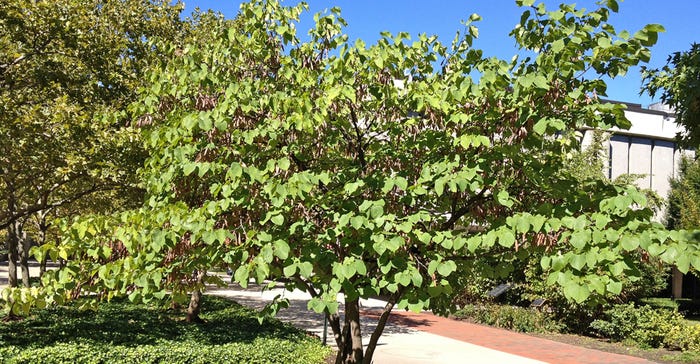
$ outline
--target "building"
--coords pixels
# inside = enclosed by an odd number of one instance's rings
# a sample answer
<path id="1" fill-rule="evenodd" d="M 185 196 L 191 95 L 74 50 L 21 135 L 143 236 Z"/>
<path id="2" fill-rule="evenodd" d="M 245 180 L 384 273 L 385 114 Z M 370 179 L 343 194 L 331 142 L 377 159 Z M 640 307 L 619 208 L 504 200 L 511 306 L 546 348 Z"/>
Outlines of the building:
<path id="1" fill-rule="evenodd" d="M 608 167 L 606 173 L 609 178 L 614 179 L 624 174 L 634 174 L 641 177 L 636 180 L 637 187 L 654 190 L 661 197 L 666 198 L 670 190 L 669 179 L 678 175 L 678 169 L 680 158 L 684 155 L 694 157 L 694 151 L 679 148 L 675 142 L 676 134 L 682 130 L 675 122 L 675 116 L 673 112 L 660 103 L 652 104 L 647 110 L 639 104 L 625 103 L 627 107 L 625 114 L 632 124 L 629 130 L 612 129 L 612 134 L 607 142 L 608 156 Z M 591 129 L 584 132 L 583 146 L 589 145 L 593 138 Z"/>

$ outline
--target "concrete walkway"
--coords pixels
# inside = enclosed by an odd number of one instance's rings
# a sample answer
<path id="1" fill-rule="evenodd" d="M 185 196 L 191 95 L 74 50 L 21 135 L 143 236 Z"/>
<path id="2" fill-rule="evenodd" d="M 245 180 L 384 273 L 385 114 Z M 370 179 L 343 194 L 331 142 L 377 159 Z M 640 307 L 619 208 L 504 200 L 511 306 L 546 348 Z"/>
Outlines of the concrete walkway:
<path id="1" fill-rule="evenodd" d="M 374 363 L 418 364 L 431 363 L 463 363 L 468 357 L 468 363 L 488 363 L 538 364 L 543 362 L 503 352 L 422 330 L 419 322 L 414 320 L 414 324 L 410 326 L 392 319 L 388 322 L 377 346 L 374 356 Z M 279 294 L 290 300 L 290 307 L 280 311 L 276 317 L 323 338 L 324 326 L 323 315 L 307 310 L 308 294 L 300 291 L 289 292 L 280 287 L 264 291 L 258 286 L 253 285 L 246 289 L 239 288 L 231 289 L 214 289 L 207 293 L 233 299 L 239 303 L 257 309 L 261 308 Z M 385 302 L 370 299 L 361 301 L 363 342 L 366 344 L 369 340 L 369 336 L 376 326 L 376 315 L 384 306 Z M 327 337 L 327 344 L 335 347 L 332 331 L 328 326 Z"/>
<path id="2" fill-rule="evenodd" d="M 541 363 L 562 364 L 606 364 L 610 363 L 629 364 L 648 364 L 653 362 L 640 358 L 604 352 L 566 344 L 505 330 L 439 317 L 429 313 L 416 313 L 394 310 L 380 339 L 374 357 L 374 363 L 416 364 L 433 363 L 496 363 L 529 364 Z M 323 338 L 323 316 L 307 309 L 308 295 L 300 291 L 290 292 L 279 287 L 263 292 L 259 286 L 252 286 L 247 289 L 233 288 L 212 290 L 207 293 L 230 298 L 242 304 L 255 308 L 261 308 L 278 294 L 290 300 L 290 308 L 278 312 L 278 318 Z M 361 304 L 362 308 L 362 322 L 363 341 L 365 345 L 369 340 L 369 334 L 373 331 L 385 302 L 377 300 L 363 300 Z M 334 346 L 332 331 L 328 328 L 327 344 Z"/>

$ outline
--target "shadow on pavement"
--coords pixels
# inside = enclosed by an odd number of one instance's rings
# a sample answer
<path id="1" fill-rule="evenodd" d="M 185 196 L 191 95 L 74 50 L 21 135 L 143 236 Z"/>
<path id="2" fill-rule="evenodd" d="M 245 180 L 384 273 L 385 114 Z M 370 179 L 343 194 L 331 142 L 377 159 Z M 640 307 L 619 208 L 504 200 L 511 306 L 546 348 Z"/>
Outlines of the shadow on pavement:
<path id="1" fill-rule="evenodd" d="M 298 291 L 292 292 L 286 291 L 280 285 L 268 291 L 262 291 L 260 286 L 250 286 L 245 289 L 237 285 L 232 285 L 228 288 L 211 289 L 207 293 L 229 298 L 243 305 L 257 309 L 262 309 L 278 293 L 289 300 L 289 307 L 279 311 L 276 317 L 299 328 L 322 337 L 324 324 L 324 316 L 306 308 L 309 298 L 305 293 Z M 423 324 L 421 320 L 392 316 L 383 331 L 383 335 L 398 334 L 406 334 L 416 332 L 410 327 L 416 327 Z M 381 310 L 374 307 L 362 307 L 361 312 L 361 328 L 364 336 L 369 337 L 376 327 Z M 329 325 L 327 331 L 328 343 L 332 344 L 334 340 L 332 330 Z M 339 308 L 342 321 L 344 309 L 342 302 Z"/>

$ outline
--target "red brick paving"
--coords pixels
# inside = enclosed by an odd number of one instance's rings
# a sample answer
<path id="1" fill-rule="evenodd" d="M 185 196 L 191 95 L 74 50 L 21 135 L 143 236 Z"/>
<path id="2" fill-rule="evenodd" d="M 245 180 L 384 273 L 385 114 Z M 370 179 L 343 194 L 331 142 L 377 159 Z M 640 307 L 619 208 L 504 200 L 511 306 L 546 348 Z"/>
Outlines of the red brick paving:
<path id="1" fill-rule="evenodd" d="M 394 311 L 390 317 L 390 321 L 418 330 L 427 332 L 508 353 L 554 364 L 649 364 L 653 362 L 641 358 L 605 352 L 576 346 L 505 330 L 446 318 L 427 313 L 418 313 L 399 311 Z M 371 315 L 372 313 L 364 311 Z"/>

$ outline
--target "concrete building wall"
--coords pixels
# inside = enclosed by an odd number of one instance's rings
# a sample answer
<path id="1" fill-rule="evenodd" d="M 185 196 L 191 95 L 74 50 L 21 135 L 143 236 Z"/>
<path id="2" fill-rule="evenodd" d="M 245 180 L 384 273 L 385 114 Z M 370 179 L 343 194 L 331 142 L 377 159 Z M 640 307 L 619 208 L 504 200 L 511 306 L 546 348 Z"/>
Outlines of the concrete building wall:
<path id="1" fill-rule="evenodd" d="M 620 176 L 620 175 L 629 173 L 629 142 L 627 136 L 617 135 L 611 135 L 609 142 L 609 159 L 610 170 L 608 174 L 609 178 L 614 179 Z"/>
<path id="2" fill-rule="evenodd" d="M 672 141 L 657 140 L 654 145 L 651 158 L 651 188 L 664 197 L 668 195 L 670 188 L 669 177 L 677 175 L 677 165 L 674 159 L 675 145 Z"/>
<path id="3" fill-rule="evenodd" d="M 653 109 L 644 109 L 635 104 L 628 104 L 628 109 L 625 113 L 632 125 L 629 130 L 614 129 L 610 130 L 611 135 L 608 141 L 608 170 L 605 171 L 609 178 L 614 179 L 624 174 L 635 174 L 641 176 L 635 183 L 641 188 L 650 188 L 662 197 L 666 197 L 670 189 L 669 179 L 677 176 L 679 162 L 682 155 L 695 156 L 692 151 L 679 149 L 674 141 L 676 135 L 681 129 L 675 122 L 674 115 L 667 110 L 657 106 Z M 591 143 L 593 131 L 585 131 L 582 143 L 584 147 Z"/>

